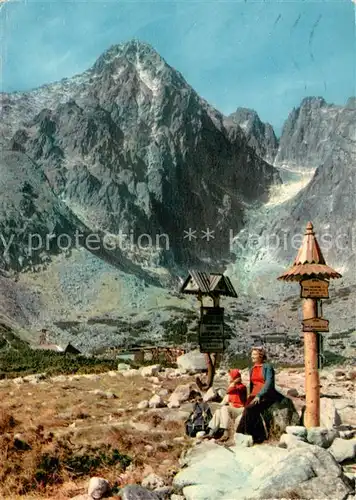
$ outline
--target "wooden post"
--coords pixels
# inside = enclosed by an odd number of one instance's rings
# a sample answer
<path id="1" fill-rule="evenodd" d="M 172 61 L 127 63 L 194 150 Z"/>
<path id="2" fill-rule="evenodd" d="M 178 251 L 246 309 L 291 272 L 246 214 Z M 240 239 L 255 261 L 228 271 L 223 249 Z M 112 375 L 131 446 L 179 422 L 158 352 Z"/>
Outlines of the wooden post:
<path id="1" fill-rule="evenodd" d="M 215 359 L 216 355 L 214 354 L 206 353 L 207 365 L 208 370 L 207 373 L 207 384 L 206 382 L 207 388 L 205 389 L 209 389 L 213 384 L 215 373 Z"/>
<path id="2" fill-rule="evenodd" d="M 199 377 L 196 378 L 196 382 L 200 390 L 204 390 L 205 391 L 212 387 L 215 375 L 216 369 L 217 357 L 217 353 L 205 353 L 205 357 L 207 366 L 207 380 L 206 385 L 202 383 Z M 220 297 L 215 295 L 212 296 L 213 302 L 213 307 L 220 307 Z M 201 298 L 201 304 L 203 307 L 203 302 Z"/>
<path id="3" fill-rule="evenodd" d="M 341 274 L 336 271 L 327 265 L 314 233 L 312 223 L 308 222 L 302 244 L 293 265 L 278 278 L 278 280 L 291 281 L 299 281 L 301 285 L 301 291 L 303 314 L 303 320 L 312 320 L 303 324 L 304 338 L 305 380 L 306 404 L 306 408 L 304 416 L 304 425 L 308 428 L 320 425 L 320 386 L 318 368 L 319 342 L 319 333 L 312 330 L 328 331 L 328 321 L 318 315 L 317 304 L 317 299 L 328 298 L 328 281 L 332 278 L 342 278 Z M 314 276 L 318 276 L 317 280 Z"/>
<path id="4" fill-rule="evenodd" d="M 215 375 L 217 358 L 217 353 L 212 353 L 212 356 L 208 352 L 207 357 L 208 372 L 207 375 L 207 388 L 208 390 L 211 386 L 212 387 Z M 212 296 L 213 302 L 213 307 L 217 307 L 216 308 L 220 307 L 220 299 L 219 295 L 214 295 Z"/>
<path id="5" fill-rule="evenodd" d="M 304 424 L 306 428 L 317 427 L 320 425 L 320 385 L 318 367 L 318 336 L 317 332 L 304 332 L 304 350 L 305 372 L 305 382 L 306 404 L 306 408 L 304 416 Z M 303 319 L 307 319 L 317 317 L 317 299 L 303 299 Z"/>

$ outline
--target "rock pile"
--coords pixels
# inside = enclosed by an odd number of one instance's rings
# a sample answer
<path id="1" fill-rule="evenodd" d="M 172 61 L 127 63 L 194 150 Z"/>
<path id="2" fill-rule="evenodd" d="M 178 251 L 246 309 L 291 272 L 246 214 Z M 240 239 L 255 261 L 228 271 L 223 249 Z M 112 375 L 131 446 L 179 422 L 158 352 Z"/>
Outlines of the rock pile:
<path id="1" fill-rule="evenodd" d="M 292 429 L 285 435 L 292 439 L 282 439 L 280 446 L 263 445 L 251 447 L 247 436 L 236 436 L 235 446 L 228 448 L 222 447 L 212 442 L 202 442 L 191 450 L 182 461 L 182 470 L 175 476 L 173 484 L 176 489 L 180 488 L 186 500 L 235 500 L 269 498 L 316 498 L 342 500 L 352 493 L 354 482 L 349 474 L 345 473 L 335 457 L 336 453 L 302 440 L 310 433 L 302 429 Z M 350 443 L 346 456 L 355 458 L 354 445 Z"/>

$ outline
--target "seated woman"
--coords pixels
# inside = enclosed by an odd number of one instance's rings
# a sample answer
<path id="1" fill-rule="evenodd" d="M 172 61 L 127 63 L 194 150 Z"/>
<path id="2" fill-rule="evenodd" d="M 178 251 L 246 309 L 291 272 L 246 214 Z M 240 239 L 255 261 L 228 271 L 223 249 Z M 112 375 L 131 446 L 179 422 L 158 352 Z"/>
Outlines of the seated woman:
<path id="1" fill-rule="evenodd" d="M 222 402 L 221 408 L 217 409 L 213 416 L 212 420 L 209 423 L 210 430 L 207 438 L 212 438 L 217 436 L 220 430 L 223 430 L 223 434 L 220 439 L 222 441 L 227 441 L 229 438 L 229 428 L 231 420 L 242 414 L 247 396 L 247 388 L 241 381 L 241 375 L 239 369 L 233 369 L 229 371 L 230 383 L 227 389 L 226 394 Z"/>
<path id="2" fill-rule="evenodd" d="M 275 374 L 274 369 L 271 364 L 267 363 L 266 353 L 263 348 L 252 348 L 251 357 L 253 363 L 253 367 L 250 371 L 250 394 L 247 400 L 246 405 L 236 431 L 238 433 L 252 435 L 254 443 L 262 443 L 268 437 L 268 433 L 265 424 L 262 413 L 274 403 L 283 399 L 283 395 L 276 391 L 275 386 Z"/>

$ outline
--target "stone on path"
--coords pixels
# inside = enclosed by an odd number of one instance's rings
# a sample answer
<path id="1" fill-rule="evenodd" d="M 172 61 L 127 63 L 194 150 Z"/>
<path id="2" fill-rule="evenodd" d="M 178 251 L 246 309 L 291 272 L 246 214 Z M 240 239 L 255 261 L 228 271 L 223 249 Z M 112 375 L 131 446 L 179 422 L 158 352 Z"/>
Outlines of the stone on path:
<path id="1" fill-rule="evenodd" d="M 280 436 L 279 446 L 285 448 L 290 448 L 296 445 L 298 441 L 303 441 L 298 435 L 290 434 L 286 433 L 288 434 L 282 434 L 281 438 Z"/>
<path id="2" fill-rule="evenodd" d="M 341 478 L 333 478 L 330 482 L 320 477 L 315 477 L 304 483 L 302 483 L 296 487 L 284 490 L 280 495 L 286 498 L 293 498 L 292 495 L 298 495 L 297 498 L 329 499 L 332 500 L 344 500 L 350 491 L 350 489 Z"/>
<path id="3" fill-rule="evenodd" d="M 120 373 L 125 377 L 131 377 L 139 375 L 139 370 L 135 369 L 130 369 L 122 372 Z"/>
<path id="4" fill-rule="evenodd" d="M 88 495 L 93 499 L 97 500 L 103 498 L 109 490 L 110 489 L 109 484 L 109 483 L 106 479 L 99 477 L 92 477 L 89 482 L 88 491 Z"/>
<path id="5" fill-rule="evenodd" d="M 180 399 L 178 395 L 176 394 L 172 394 L 169 399 L 169 401 L 167 405 L 169 409 L 175 408 L 179 408 L 181 403 L 180 404 Z"/>
<path id="6" fill-rule="evenodd" d="M 174 391 L 171 395 L 169 399 L 169 402 L 177 402 L 180 404 L 189 400 L 192 392 L 192 388 L 190 384 L 183 384 L 177 386 Z"/>

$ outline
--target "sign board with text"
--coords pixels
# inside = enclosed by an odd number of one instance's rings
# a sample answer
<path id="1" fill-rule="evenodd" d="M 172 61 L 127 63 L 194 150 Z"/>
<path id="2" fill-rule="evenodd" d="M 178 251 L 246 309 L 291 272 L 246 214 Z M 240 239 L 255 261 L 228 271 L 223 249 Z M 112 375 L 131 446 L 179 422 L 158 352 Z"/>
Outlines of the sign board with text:
<path id="1" fill-rule="evenodd" d="M 224 309 L 217 307 L 201 307 L 201 319 L 199 327 L 199 339 L 200 351 L 206 353 L 214 353 L 223 352 L 225 347 L 224 344 Z"/>
<path id="2" fill-rule="evenodd" d="M 328 290 L 329 286 L 329 282 L 324 280 L 318 279 L 309 279 L 300 281 L 301 291 L 301 298 L 329 299 L 329 294 Z"/>
<path id="3" fill-rule="evenodd" d="M 303 320 L 302 325 L 303 323 L 303 332 L 329 332 L 329 321 L 323 318 L 311 318 Z"/>

